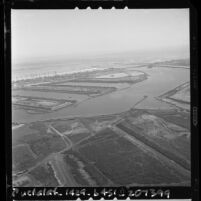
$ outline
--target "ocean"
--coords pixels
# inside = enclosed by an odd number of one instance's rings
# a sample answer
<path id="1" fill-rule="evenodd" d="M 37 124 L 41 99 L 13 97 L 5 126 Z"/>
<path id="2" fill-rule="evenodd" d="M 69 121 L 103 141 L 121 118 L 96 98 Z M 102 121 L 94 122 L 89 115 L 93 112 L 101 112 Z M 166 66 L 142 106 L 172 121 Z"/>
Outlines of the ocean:
<path id="1" fill-rule="evenodd" d="M 19 61 L 21 62 L 12 61 L 12 81 L 37 77 L 50 76 L 57 74 L 70 73 L 88 70 L 110 68 L 119 68 L 128 67 L 127 65 L 132 64 L 132 67 L 137 66 L 138 64 L 150 62 L 170 60 L 175 59 L 188 58 L 189 54 L 184 51 L 167 51 L 166 52 L 162 51 L 153 51 L 137 52 L 131 53 L 133 52 L 123 53 L 109 54 L 98 56 L 94 55 L 82 57 L 77 57 L 58 56 L 42 58 L 33 58 Z"/>

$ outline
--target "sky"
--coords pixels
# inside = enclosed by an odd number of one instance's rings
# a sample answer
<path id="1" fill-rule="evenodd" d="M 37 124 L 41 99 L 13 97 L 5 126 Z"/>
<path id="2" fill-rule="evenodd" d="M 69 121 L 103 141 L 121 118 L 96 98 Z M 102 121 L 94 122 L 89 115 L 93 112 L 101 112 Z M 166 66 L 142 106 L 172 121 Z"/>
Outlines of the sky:
<path id="1" fill-rule="evenodd" d="M 189 47 L 189 9 L 151 9 L 147 10 L 143 9 L 117 9 L 107 10 L 101 9 L 93 10 L 89 9 L 85 10 L 76 9 L 72 10 L 12 10 L 11 15 L 11 39 L 12 61 L 20 61 L 42 57 L 49 57 L 64 56 L 73 57 L 81 55 L 85 55 L 102 54 L 135 51 L 159 50 L 168 48 Z"/>

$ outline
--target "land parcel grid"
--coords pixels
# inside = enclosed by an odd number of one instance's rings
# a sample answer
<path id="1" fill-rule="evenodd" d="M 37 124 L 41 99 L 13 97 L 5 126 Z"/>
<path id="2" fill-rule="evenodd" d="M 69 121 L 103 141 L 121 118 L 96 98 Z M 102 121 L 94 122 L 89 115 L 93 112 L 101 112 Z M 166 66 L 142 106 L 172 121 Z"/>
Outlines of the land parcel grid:
<path id="1" fill-rule="evenodd" d="M 71 164 L 72 169 L 79 176 L 79 182 L 81 177 L 86 182 L 82 185 L 94 185 L 90 182 L 90 178 L 85 176 L 84 172 L 91 172 L 91 179 L 94 179 L 99 182 L 100 176 L 103 178 L 107 178 L 104 183 L 97 183 L 97 185 L 105 186 L 110 185 L 115 186 L 128 185 L 132 186 L 149 185 L 185 185 L 189 185 L 190 172 L 189 165 L 189 154 L 190 147 L 188 141 L 189 135 L 189 131 L 186 129 L 170 123 L 152 114 L 143 113 L 141 110 L 134 112 L 134 116 L 132 110 L 123 115 L 123 117 L 114 117 L 112 125 L 110 119 L 109 123 L 98 130 L 94 136 L 81 142 L 70 151 L 64 152 L 66 163 Z M 135 128 L 134 125 L 128 124 L 128 118 L 134 119 L 138 122 L 142 118 L 143 118 L 139 124 L 145 131 L 151 134 L 143 134 L 139 127 Z M 91 127 L 93 123 L 97 128 L 97 121 L 89 120 L 88 121 Z M 93 171 L 89 171 L 92 166 L 96 167 Z M 89 164 L 85 166 L 79 164 Z M 183 147 L 185 143 L 187 145 Z M 137 117 L 135 116 L 137 112 Z"/>
<path id="2" fill-rule="evenodd" d="M 23 109 L 30 113 L 49 112 L 61 109 L 65 107 L 71 107 L 87 99 L 108 94 L 113 92 L 117 90 L 123 89 L 129 87 L 134 84 L 142 81 L 147 79 L 147 74 L 141 71 L 134 71 L 130 72 L 129 70 L 121 69 L 108 69 L 106 70 L 101 70 L 83 73 L 73 73 L 70 75 L 66 74 L 53 76 L 41 78 L 30 79 L 13 82 L 12 86 L 13 90 L 12 103 L 15 108 Z M 60 96 L 60 94 L 62 99 L 56 98 L 55 100 L 54 96 Z M 49 98 L 43 96 L 48 93 Z M 40 97 L 39 95 L 43 95 Z"/>

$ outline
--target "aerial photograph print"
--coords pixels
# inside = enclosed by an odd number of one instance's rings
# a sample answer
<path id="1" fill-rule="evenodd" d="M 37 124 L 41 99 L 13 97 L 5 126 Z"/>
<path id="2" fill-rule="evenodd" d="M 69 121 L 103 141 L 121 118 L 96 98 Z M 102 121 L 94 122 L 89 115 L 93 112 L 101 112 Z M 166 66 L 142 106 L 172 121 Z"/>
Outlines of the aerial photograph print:
<path id="1" fill-rule="evenodd" d="M 11 38 L 12 64 L 11 68 L 12 88 L 12 177 L 13 187 L 103 187 L 176 186 L 191 187 L 191 155 L 190 146 L 191 142 L 190 123 L 190 60 L 189 9 L 95 9 L 49 10 L 11 9 Z"/>

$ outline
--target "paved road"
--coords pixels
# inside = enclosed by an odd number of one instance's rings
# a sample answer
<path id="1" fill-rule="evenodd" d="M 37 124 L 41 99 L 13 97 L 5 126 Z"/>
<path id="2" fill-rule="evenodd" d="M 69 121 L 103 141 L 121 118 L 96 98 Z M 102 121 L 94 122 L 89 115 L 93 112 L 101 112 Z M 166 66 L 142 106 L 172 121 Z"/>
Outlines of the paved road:
<path id="1" fill-rule="evenodd" d="M 72 146 L 72 143 L 68 137 L 66 136 L 65 136 L 53 127 L 51 126 L 53 125 L 49 125 L 49 127 L 53 132 L 57 134 L 62 138 L 65 143 L 68 149 L 69 147 L 69 150 Z"/>
<path id="2" fill-rule="evenodd" d="M 75 181 L 70 172 L 70 170 L 68 166 L 63 159 L 61 154 L 55 153 L 51 160 L 52 163 L 55 171 L 58 178 L 61 183 L 61 186 L 65 186 L 68 185 L 68 187 L 76 187 L 77 185 Z"/>

